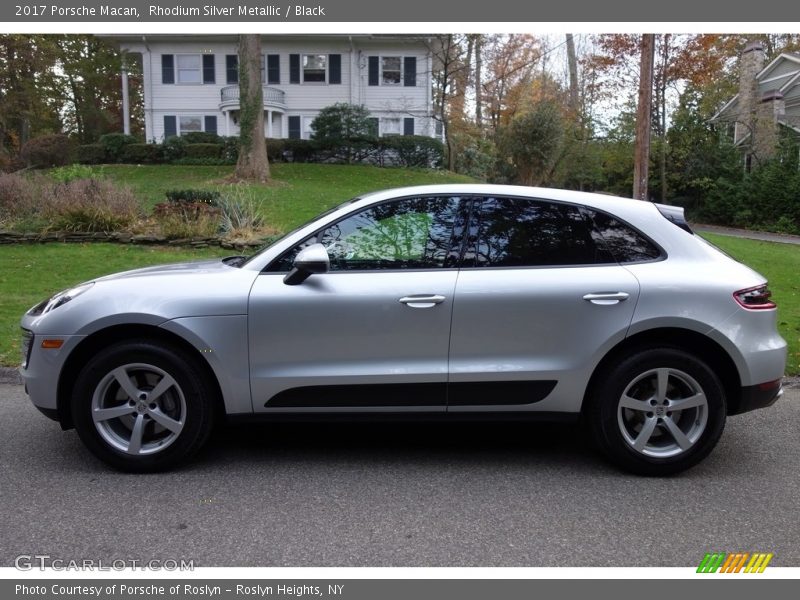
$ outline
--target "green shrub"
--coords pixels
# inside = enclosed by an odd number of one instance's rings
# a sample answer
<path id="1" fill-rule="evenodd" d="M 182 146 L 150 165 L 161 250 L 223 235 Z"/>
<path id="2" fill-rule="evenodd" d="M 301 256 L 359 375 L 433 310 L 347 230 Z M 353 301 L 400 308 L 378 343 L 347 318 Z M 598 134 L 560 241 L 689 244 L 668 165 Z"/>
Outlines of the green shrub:
<path id="1" fill-rule="evenodd" d="M 162 153 L 166 162 L 173 162 L 184 157 L 186 154 L 186 146 L 189 144 L 180 136 L 169 136 L 162 144 Z"/>
<path id="2" fill-rule="evenodd" d="M 124 163 L 135 164 L 153 164 L 161 162 L 163 155 L 161 146 L 157 144 L 135 143 L 125 145 L 122 149 L 119 160 Z"/>
<path id="3" fill-rule="evenodd" d="M 140 142 L 135 136 L 121 133 L 109 133 L 101 136 L 99 140 L 100 145 L 104 148 L 106 161 L 111 162 L 117 162 L 121 161 L 123 148 L 127 145 Z"/>
<path id="4" fill-rule="evenodd" d="M 222 138 L 218 134 L 210 132 L 201 132 L 197 131 L 187 133 L 182 136 L 188 144 L 218 144 L 222 142 Z"/>
<path id="5" fill-rule="evenodd" d="M 284 152 L 286 148 L 286 140 L 280 139 L 267 138 L 266 143 L 267 153 L 268 159 L 271 163 L 284 161 Z"/>
<path id="6" fill-rule="evenodd" d="M 171 164 L 177 165 L 194 166 L 225 166 L 235 164 L 236 160 L 232 162 L 224 158 L 195 158 L 185 157 L 175 160 L 173 160 Z"/>
<path id="7" fill-rule="evenodd" d="M 428 168 L 433 167 L 440 167 L 443 161 L 444 153 L 444 145 L 438 140 L 424 136 L 389 136 L 381 139 L 382 145 L 391 152 L 393 161 L 399 166 Z"/>
<path id="8" fill-rule="evenodd" d="M 234 164 L 237 162 L 240 148 L 240 139 L 236 136 L 232 136 L 230 137 L 223 137 L 221 142 L 223 146 L 221 156 L 222 160 L 226 161 L 227 164 Z"/>
<path id="9" fill-rule="evenodd" d="M 78 163 L 91 165 L 96 164 L 101 164 L 106 162 L 105 148 L 99 143 L 76 146 L 76 159 Z"/>
<path id="10" fill-rule="evenodd" d="M 284 142 L 284 148 L 291 162 L 315 162 L 318 149 L 317 145 L 313 140 L 295 139 L 286 139 Z"/>
<path id="11" fill-rule="evenodd" d="M 78 164 L 73 164 L 52 169 L 48 174 L 51 179 L 60 183 L 66 183 L 80 179 L 97 179 L 103 177 L 103 173 L 89 166 Z"/>
<path id="12" fill-rule="evenodd" d="M 30 167 L 39 168 L 46 168 L 56 166 L 62 166 L 71 163 L 74 146 L 66 135 L 60 134 L 50 134 L 31 139 L 23 145 L 20 154 L 22 161 Z"/>
<path id="13" fill-rule="evenodd" d="M 194 159 L 204 159 L 209 158 L 216 159 L 220 159 L 222 154 L 223 146 L 222 144 L 212 143 L 188 143 L 186 147 L 185 158 Z"/>
<path id="14" fill-rule="evenodd" d="M 169 202 L 176 203 L 205 203 L 211 205 L 215 205 L 220 197 L 220 192 L 215 190 L 193 189 L 176 189 L 166 191 L 166 196 Z"/>

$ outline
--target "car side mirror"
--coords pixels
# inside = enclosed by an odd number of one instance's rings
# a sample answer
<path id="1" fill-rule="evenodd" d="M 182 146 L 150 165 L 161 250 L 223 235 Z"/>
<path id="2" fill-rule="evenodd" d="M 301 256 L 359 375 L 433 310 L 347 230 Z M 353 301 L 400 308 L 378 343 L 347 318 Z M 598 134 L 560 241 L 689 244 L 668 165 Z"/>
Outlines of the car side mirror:
<path id="1" fill-rule="evenodd" d="M 310 275 L 327 273 L 330 268 L 330 260 L 326 249 L 321 243 L 315 243 L 305 248 L 298 253 L 293 262 L 293 268 L 284 278 L 284 283 L 288 285 L 296 285 L 301 283 L 307 279 Z"/>

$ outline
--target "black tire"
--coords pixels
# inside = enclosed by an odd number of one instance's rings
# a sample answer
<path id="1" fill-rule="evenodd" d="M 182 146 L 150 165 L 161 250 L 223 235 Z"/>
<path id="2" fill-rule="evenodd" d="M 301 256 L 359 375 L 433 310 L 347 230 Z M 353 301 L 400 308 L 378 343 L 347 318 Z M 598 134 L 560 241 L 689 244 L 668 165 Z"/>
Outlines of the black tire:
<path id="1" fill-rule="evenodd" d="M 623 469 L 640 475 L 663 476 L 678 473 L 695 465 L 712 451 L 724 430 L 727 412 L 724 388 L 715 374 L 702 359 L 679 348 L 659 346 L 640 348 L 613 363 L 597 377 L 586 415 L 594 440 L 612 462 Z M 669 410 L 670 406 L 679 407 L 681 400 L 688 400 L 683 410 Z M 661 396 L 657 388 L 666 380 Z M 702 401 L 704 395 L 705 405 L 691 406 Z M 652 411 L 645 409 L 650 404 Z"/>
<path id="2" fill-rule="evenodd" d="M 206 374 L 185 351 L 159 341 L 145 339 L 122 342 L 102 350 L 89 360 L 78 376 L 71 397 L 71 409 L 75 427 L 82 441 L 93 454 L 116 469 L 131 472 L 154 472 L 171 468 L 189 459 L 206 441 L 213 427 L 215 396 Z M 106 415 L 124 411 L 128 406 L 130 413 L 112 417 Z M 127 393 L 123 387 L 124 380 L 131 384 Z M 158 392 L 157 398 L 148 398 L 150 392 Z M 163 384 L 165 391 L 159 393 L 158 384 Z M 138 393 L 132 401 L 130 392 Z"/>

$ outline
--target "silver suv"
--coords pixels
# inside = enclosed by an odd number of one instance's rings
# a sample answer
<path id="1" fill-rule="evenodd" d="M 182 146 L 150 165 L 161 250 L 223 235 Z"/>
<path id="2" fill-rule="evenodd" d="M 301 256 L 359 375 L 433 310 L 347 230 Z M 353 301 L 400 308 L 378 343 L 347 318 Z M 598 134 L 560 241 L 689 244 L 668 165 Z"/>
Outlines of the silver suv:
<path id="1" fill-rule="evenodd" d="M 787 346 L 776 330 L 776 309 L 764 278 L 692 234 L 679 208 L 600 195 L 510 186 L 448 185 L 398 189 L 369 194 L 342 204 L 253 256 L 149 268 L 103 277 L 62 292 L 30 309 L 23 319 L 25 357 L 21 371 L 32 403 L 66 429 L 73 427 L 91 451 L 112 466 L 129 471 L 161 470 L 185 460 L 206 441 L 214 423 L 223 419 L 348 414 L 455 419 L 467 417 L 585 420 L 600 448 L 620 467 L 642 474 L 671 474 L 696 464 L 715 447 L 728 416 L 771 405 L 781 396 Z"/>

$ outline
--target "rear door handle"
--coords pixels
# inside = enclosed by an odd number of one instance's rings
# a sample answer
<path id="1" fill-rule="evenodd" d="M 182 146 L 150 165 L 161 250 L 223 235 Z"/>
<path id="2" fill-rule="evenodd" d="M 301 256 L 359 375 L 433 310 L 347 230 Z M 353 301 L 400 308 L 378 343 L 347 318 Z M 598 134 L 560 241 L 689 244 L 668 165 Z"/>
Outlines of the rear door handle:
<path id="1" fill-rule="evenodd" d="M 399 299 L 399 302 L 413 308 L 430 308 L 445 301 L 445 296 L 439 295 L 422 294 L 420 295 L 416 295 L 406 296 Z"/>
<path id="2" fill-rule="evenodd" d="M 629 294 L 624 292 L 599 292 L 595 293 L 584 294 L 583 299 L 598 305 L 611 305 L 616 304 L 629 298 Z"/>

